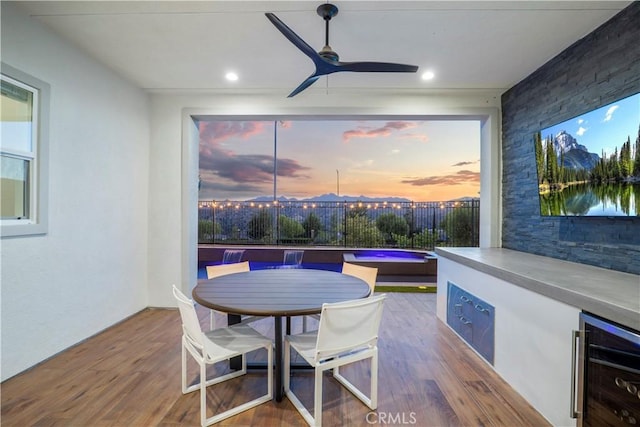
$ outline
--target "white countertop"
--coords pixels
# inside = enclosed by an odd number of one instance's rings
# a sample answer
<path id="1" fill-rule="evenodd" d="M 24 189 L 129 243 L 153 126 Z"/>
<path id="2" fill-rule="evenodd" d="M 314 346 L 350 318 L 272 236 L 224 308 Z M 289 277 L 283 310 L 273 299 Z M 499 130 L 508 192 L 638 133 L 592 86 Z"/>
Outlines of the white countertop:
<path id="1" fill-rule="evenodd" d="M 640 331 L 640 276 L 593 266 L 501 248 L 435 248 L 437 256 L 446 258 L 548 297 Z"/>

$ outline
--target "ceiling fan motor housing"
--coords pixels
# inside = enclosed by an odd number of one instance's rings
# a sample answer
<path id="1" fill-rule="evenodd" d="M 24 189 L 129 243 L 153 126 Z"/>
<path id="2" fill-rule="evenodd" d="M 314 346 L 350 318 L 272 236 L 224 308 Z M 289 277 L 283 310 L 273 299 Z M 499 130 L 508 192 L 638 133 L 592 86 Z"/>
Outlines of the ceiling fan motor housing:
<path id="1" fill-rule="evenodd" d="M 317 14 L 322 17 L 326 20 L 330 20 L 332 17 L 337 15 L 338 13 L 338 7 L 332 4 L 326 3 L 325 4 L 321 4 L 317 9 Z"/>
<path id="2" fill-rule="evenodd" d="M 334 51 L 332 49 L 329 45 L 325 45 L 319 53 L 319 55 L 326 59 L 330 61 L 338 62 L 339 60 L 339 55 Z"/>

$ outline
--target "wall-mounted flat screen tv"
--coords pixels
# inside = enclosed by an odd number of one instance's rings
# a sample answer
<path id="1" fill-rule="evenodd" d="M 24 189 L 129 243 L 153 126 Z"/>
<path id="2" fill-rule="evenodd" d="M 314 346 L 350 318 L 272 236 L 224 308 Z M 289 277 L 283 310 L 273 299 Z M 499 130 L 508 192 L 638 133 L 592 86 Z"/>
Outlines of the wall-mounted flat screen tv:
<path id="1" fill-rule="evenodd" d="M 640 93 L 630 96 L 542 130 L 534 135 L 540 207 L 541 216 L 640 217 Z"/>

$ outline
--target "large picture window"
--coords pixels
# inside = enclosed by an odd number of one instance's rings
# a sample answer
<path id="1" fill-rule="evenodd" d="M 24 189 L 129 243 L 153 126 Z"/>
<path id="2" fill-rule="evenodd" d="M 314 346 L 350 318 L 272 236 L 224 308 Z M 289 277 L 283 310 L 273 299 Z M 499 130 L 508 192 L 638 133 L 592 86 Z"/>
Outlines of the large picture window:
<path id="1" fill-rule="evenodd" d="M 0 184 L 2 237 L 32 234 L 41 234 L 46 232 L 46 221 L 47 193 L 44 179 L 47 171 L 47 111 L 49 89 L 48 85 L 5 64 L 2 63 L 0 107 L 1 136 L 0 143 Z"/>

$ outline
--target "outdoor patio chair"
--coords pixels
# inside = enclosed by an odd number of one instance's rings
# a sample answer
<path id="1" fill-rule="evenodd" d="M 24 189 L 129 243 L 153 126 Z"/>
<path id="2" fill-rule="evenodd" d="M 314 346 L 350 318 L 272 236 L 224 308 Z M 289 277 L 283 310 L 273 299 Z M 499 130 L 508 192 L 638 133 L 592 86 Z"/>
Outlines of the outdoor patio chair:
<path id="1" fill-rule="evenodd" d="M 371 290 L 370 296 L 372 296 L 374 292 L 377 278 L 378 268 L 372 267 L 362 266 L 345 262 L 343 262 L 342 273 L 359 278 L 367 282 Z"/>
<path id="2" fill-rule="evenodd" d="M 336 303 L 323 303 L 318 331 L 285 336 L 284 390 L 286 395 L 310 426 L 322 426 L 322 384 L 324 371 L 332 369 L 334 378 L 338 381 L 372 410 L 377 409 L 378 355 L 377 341 L 385 294 L 374 297 Z M 302 358 L 314 368 L 314 411 L 313 417 L 290 388 L 290 378 L 291 347 L 295 350 Z M 365 359 L 371 359 L 370 376 L 370 392 L 368 397 L 341 374 L 338 368 Z"/>
<path id="3" fill-rule="evenodd" d="M 249 261 L 244 261 L 231 264 L 223 264 L 210 266 L 206 266 L 207 278 L 210 279 L 220 276 L 230 274 L 250 271 L 250 266 Z M 244 316 L 239 324 L 247 324 L 263 318 L 259 316 Z M 212 331 L 215 327 L 215 310 L 210 310 L 210 328 Z"/>
<path id="4" fill-rule="evenodd" d="M 378 268 L 372 267 L 362 266 L 345 262 L 344 261 L 342 268 L 342 274 L 345 274 L 359 278 L 367 282 L 370 288 L 370 296 L 373 296 L 377 278 Z M 308 316 L 319 321 L 320 316 L 316 314 L 316 315 L 303 316 L 302 328 L 305 333 L 308 329 Z"/>
<path id="5" fill-rule="evenodd" d="M 223 254 L 222 264 L 225 264 L 238 263 L 242 261 L 242 258 L 245 252 L 245 250 L 237 249 L 226 249 Z"/>
<path id="6" fill-rule="evenodd" d="M 207 426 L 221 421 L 272 399 L 273 381 L 273 363 L 272 341 L 246 325 L 236 325 L 207 332 L 202 332 L 192 299 L 187 298 L 174 284 L 173 291 L 181 314 L 183 332 L 182 339 L 182 371 L 181 375 L 182 393 L 185 394 L 200 389 L 200 421 L 202 426 Z M 246 374 L 246 354 L 261 349 L 265 349 L 268 355 L 267 368 L 267 390 L 266 394 L 247 402 L 207 418 L 206 397 L 207 387 Z M 221 376 L 207 379 L 207 366 L 230 359 L 237 356 L 242 356 L 242 369 Z M 187 351 L 191 354 L 200 367 L 198 383 L 187 385 Z M 225 400 L 221 394 L 216 400 Z M 229 399 L 233 399 L 233 393 L 227 395 Z"/>

